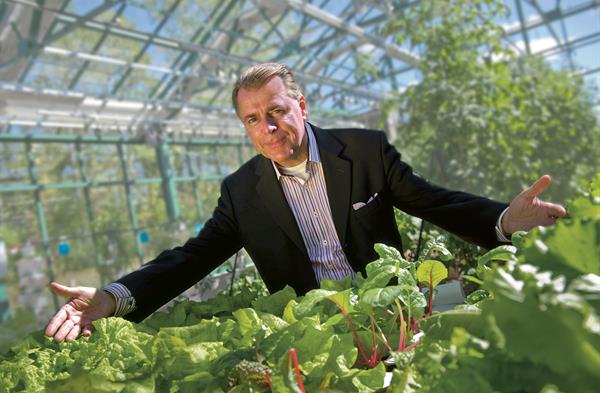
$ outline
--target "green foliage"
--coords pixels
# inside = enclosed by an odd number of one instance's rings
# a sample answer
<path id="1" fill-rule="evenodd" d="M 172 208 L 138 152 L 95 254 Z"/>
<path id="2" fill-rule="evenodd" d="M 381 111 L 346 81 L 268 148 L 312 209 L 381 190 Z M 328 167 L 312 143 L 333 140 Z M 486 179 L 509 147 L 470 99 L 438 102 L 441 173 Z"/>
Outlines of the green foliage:
<path id="1" fill-rule="evenodd" d="M 600 364 L 600 276 L 592 271 L 598 266 L 600 239 L 593 229 L 590 238 L 581 225 L 590 224 L 592 229 L 600 222 L 600 217 L 572 216 L 561 224 L 543 231 L 535 230 L 519 239 L 519 247 L 505 246 L 492 250 L 479 258 L 480 274 L 483 281 L 483 290 L 473 293 L 472 305 L 431 316 L 420 324 L 425 334 L 410 363 L 398 363 L 398 367 L 410 375 L 410 381 L 401 373 L 394 374 L 393 384 L 418 392 L 499 391 L 504 392 L 563 391 L 594 392 L 600 382 L 597 371 Z M 590 200 L 586 195 L 571 202 L 577 204 Z M 592 182 L 590 194 L 594 193 L 596 183 Z"/>
<path id="2" fill-rule="evenodd" d="M 590 176 L 600 165 L 600 128 L 594 108 L 594 97 L 591 90 L 583 85 L 582 78 L 565 71 L 555 71 L 541 59 L 533 56 L 517 57 L 501 40 L 503 31 L 493 19 L 506 12 L 500 1 L 437 0 L 397 7 L 385 32 L 399 42 L 409 42 L 414 50 L 424 47 L 418 67 L 422 80 L 387 103 L 387 109 L 401 112 L 404 121 L 396 144 L 421 173 L 429 174 L 431 180 L 448 186 L 503 199 L 509 199 L 542 174 L 550 173 L 555 183 L 548 191 L 547 198 L 562 200 L 574 189 L 576 179 Z"/>
<path id="3" fill-rule="evenodd" d="M 396 363 L 389 392 L 550 392 L 561 391 L 596 392 L 600 379 L 600 275 L 584 271 L 595 264 L 579 263 L 578 258 L 597 260 L 600 254 L 593 254 L 600 244 L 600 238 L 593 232 L 593 240 L 582 234 L 581 223 L 597 224 L 600 217 L 572 217 L 549 231 L 571 240 L 571 244 L 555 241 L 546 233 L 533 231 L 521 238 L 518 247 L 504 246 L 490 251 L 479 258 L 482 290 L 473 294 L 469 305 L 423 318 L 427 301 L 416 285 L 417 269 L 396 250 L 382 244 L 375 245 L 380 258 L 367 266 L 368 277 L 324 282 L 322 287 L 297 298 L 290 288 L 265 297 L 258 296 L 261 286 L 244 286 L 232 296 L 224 293 L 204 303 L 181 302 L 167 313 L 158 313 L 137 326 L 118 318 L 95 321 L 96 332 L 90 337 L 59 345 L 38 332 L 24 339 L 0 359 L 0 391 L 77 391 L 128 392 L 132 391 L 291 392 L 353 391 L 376 392 L 382 389 L 386 372 L 382 359 L 387 357 Z M 448 261 L 452 256 L 443 243 L 433 240 L 425 244 L 423 257 L 417 262 L 426 267 L 433 254 Z M 530 247 L 543 240 L 553 253 L 532 253 Z M 290 353 L 297 353 L 298 367 L 292 365 Z M 569 256 L 574 244 L 582 250 Z M 597 192 L 593 181 L 590 194 Z M 417 320 L 420 333 L 415 335 Z"/>
<path id="4" fill-rule="evenodd" d="M 420 283 L 429 284 L 433 287 L 437 286 L 440 282 L 448 277 L 448 271 L 445 267 L 444 264 L 438 261 L 428 259 L 422 262 L 419 266 L 417 270 L 417 277 Z"/>
<path id="5" fill-rule="evenodd" d="M 13 346 L 24 339 L 27 335 L 39 328 L 33 312 L 25 309 L 18 308 L 11 319 L 0 322 L 0 355 L 6 352 Z"/>
<path id="6" fill-rule="evenodd" d="M 185 301 L 177 304 L 167 313 L 157 313 L 137 326 L 116 317 L 95 322 L 96 332 L 89 338 L 81 338 L 74 342 L 58 344 L 36 333 L 12 348 L 0 361 L 0 379 L 2 386 L 11 391 L 69 388 L 77 389 L 86 384 L 97 387 L 99 391 L 123 391 L 134 388 L 144 391 L 208 390 L 213 391 L 262 391 L 269 387 L 263 371 L 268 369 L 273 391 L 294 391 L 298 388 L 296 376 L 289 378 L 289 350 L 294 347 L 298 356 L 300 376 L 308 392 L 329 389 L 343 391 L 375 392 L 382 386 L 386 368 L 381 362 L 382 356 L 391 350 L 388 343 L 399 339 L 401 333 L 409 341 L 413 332 L 397 323 L 398 316 L 411 322 L 411 311 L 418 319 L 427 303 L 417 287 L 414 272 L 406 268 L 407 261 L 401 260 L 397 251 L 379 244 L 377 249 L 385 256 L 369 267 L 370 278 L 345 279 L 338 282 L 329 281 L 325 283 L 330 289 L 315 289 L 298 298 L 290 287 L 266 297 L 257 296 L 263 286 L 244 286 L 232 296 L 222 293 L 213 299 L 200 303 Z M 263 375 L 241 381 L 239 369 L 249 364 L 255 366 Z M 396 278 L 400 285 L 387 287 L 388 280 Z M 394 308 L 399 298 L 405 311 Z M 365 304 L 365 312 L 359 310 L 358 304 Z M 389 315 L 389 306 L 397 310 Z"/>

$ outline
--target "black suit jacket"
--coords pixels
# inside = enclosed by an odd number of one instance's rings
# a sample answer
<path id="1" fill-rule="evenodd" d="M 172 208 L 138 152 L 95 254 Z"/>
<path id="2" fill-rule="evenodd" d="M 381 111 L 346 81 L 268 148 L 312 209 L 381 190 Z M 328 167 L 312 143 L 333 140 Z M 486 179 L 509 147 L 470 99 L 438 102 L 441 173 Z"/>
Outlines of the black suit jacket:
<path id="1" fill-rule="evenodd" d="M 432 185 L 413 173 L 381 131 L 354 129 L 325 130 L 312 126 L 319 149 L 335 228 L 346 255 L 354 270 L 363 272 L 366 265 L 377 258 L 372 246 L 379 242 L 401 249 L 402 245 L 393 214 L 394 206 L 412 215 L 420 217 L 467 240 L 489 248 L 498 245 L 494 228 L 499 215 L 507 205 L 467 193 L 452 191 Z M 244 246 L 269 290 L 274 292 L 289 284 L 300 295 L 318 286 L 302 237 L 270 161 L 259 154 L 223 180 L 218 205 L 198 236 L 187 241 L 183 246 L 162 252 L 157 258 L 118 280 L 128 288 L 136 299 L 137 309 L 125 317 L 130 320 L 141 321 L 161 306 L 199 281 Z M 366 201 L 377 192 L 378 197 L 358 210 L 352 208 L 353 203 Z"/>

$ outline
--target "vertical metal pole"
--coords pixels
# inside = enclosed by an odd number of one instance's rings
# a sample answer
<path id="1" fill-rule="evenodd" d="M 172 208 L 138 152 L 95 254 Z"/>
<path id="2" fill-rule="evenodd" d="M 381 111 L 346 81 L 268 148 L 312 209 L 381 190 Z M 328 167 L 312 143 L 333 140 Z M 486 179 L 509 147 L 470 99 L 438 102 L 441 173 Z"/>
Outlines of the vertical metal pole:
<path id="1" fill-rule="evenodd" d="M 85 155 L 81 147 L 81 143 L 77 140 L 76 147 L 78 163 L 78 168 L 80 179 L 85 185 L 83 189 L 87 215 L 93 245 L 95 254 L 95 265 L 100 277 L 100 283 L 102 286 L 106 284 L 106 278 L 102 269 L 102 263 L 99 252 L 97 237 L 94 227 L 94 217 L 90 194 L 90 186 L 85 169 Z"/>
<path id="2" fill-rule="evenodd" d="M 243 146 L 241 143 L 237 146 L 238 152 L 238 166 L 240 166 L 244 163 L 243 150 Z"/>
<path id="3" fill-rule="evenodd" d="M 125 154 L 124 144 L 120 142 L 117 144 L 122 170 L 123 178 L 124 182 L 126 195 L 127 199 L 127 203 L 131 226 L 134 233 L 135 239 L 136 249 L 136 253 L 141 264 L 143 264 L 144 260 L 142 249 L 141 242 L 139 238 L 137 216 L 135 210 L 135 202 L 131 193 L 131 180 L 129 179 L 126 159 Z"/>
<path id="4" fill-rule="evenodd" d="M 203 211 L 202 204 L 198 187 L 198 174 L 196 170 L 196 167 L 193 162 L 190 151 L 190 145 L 186 144 L 186 162 L 190 175 L 195 178 L 192 183 L 194 196 L 194 200 L 197 213 L 197 220 L 202 222 L 203 218 Z"/>
<path id="5" fill-rule="evenodd" d="M 46 274 L 50 281 L 55 281 L 55 276 L 53 270 L 52 252 L 50 247 L 44 209 L 40 196 L 41 192 L 39 187 L 34 192 L 35 202 L 35 206 L 41 238 L 46 259 Z M 26 142 L 26 152 L 28 164 L 28 170 L 31 184 L 38 186 L 37 170 L 33 156 L 31 140 Z M 52 296 L 55 309 L 58 309 L 59 305 L 57 296 L 52 291 Z"/>
<path id="6" fill-rule="evenodd" d="M 169 145 L 162 139 L 156 149 L 157 159 L 159 166 L 162 179 L 162 183 L 163 193 L 166 203 L 167 212 L 169 217 L 172 221 L 179 219 L 180 211 L 177 194 L 177 190 L 175 184 L 173 172 L 174 172 L 170 162 Z"/>
<path id="7" fill-rule="evenodd" d="M 211 148 L 212 153 L 212 157 L 213 161 L 216 165 L 217 173 L 218 175 L 222 175 L 222 169 L 220 164 L 219 157 L 218 152 L 219 154 L 218 147 L 215 143 L 215 145 L 212 145 L 212 150 Z"/>
<path id="8" fill-rule="evenodd" d="M 521 26 L 521 32 L 525 42 L 525 45 L 527 54 L 531 54 L 530 44 L 527 30 L 525 24 L 525 20 L 523 12 L 521 0 L 515 0 L 518 16 Z"/>

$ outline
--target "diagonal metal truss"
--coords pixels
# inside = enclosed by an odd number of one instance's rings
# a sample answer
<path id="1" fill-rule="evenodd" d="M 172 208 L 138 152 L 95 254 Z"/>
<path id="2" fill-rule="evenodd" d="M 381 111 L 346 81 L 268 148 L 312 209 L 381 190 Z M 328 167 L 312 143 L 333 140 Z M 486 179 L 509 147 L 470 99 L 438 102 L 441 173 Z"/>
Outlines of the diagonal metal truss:
<path id="1" fill-rule="evenodd" d="M 112 0 L 89 2 L 70 0 L 1 0 L 0 5 L 0 123 L 5 131 L 25 130 L 29 127 L 49 127 L 58 130 L 67 128 L 75 132 L 114 132 L 139 134 L 152 127 L 168 132 L 196 135 L 243 135 L 229 103 L 231 85 L 243 68 L 256 62 L 279 61 L 290 65 L 305 88 L 313 117 L 322 124 L 355 122 L 359 124 L 377 109 L 382 98 L 414 81 L 419 56 L 399 44 L 378 35 L 378 30 L 386 22 L 391 9 L 411 3 L 388 0 L 352 1 L 310 0 L 232 0 L 199 2 L 190 0 Z M 582 68 L 577 65 L 577 51 L 600 49 L 600 0 L 568 1 L 506 0 L 513 22 L 505 26 L 505 37 L 517 50 L 549 56 L 562 56 L 571 71 L 596 78 L 600 63 Z M 592 14 L 598 23 L 587 35 L 572 35 L 569 18 Z M 355 72 L 359 55 L 368 55 L 379 68 L 373 79 L 368 80 Z M 555 44 L 539 49 L 531 44 L 542 29 Z"/>

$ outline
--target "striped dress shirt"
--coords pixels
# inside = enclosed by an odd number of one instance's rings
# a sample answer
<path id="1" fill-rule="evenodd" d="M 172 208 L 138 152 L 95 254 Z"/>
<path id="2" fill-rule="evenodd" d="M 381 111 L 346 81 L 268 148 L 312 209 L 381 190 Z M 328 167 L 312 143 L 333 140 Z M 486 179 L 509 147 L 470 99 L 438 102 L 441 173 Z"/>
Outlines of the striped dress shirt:
<path id="1" fill-rule="evenodd" d="M 340 243 L 332 218 L 324 175 L 316 140 L 310 124 L 306 123 L 306 134 L 308 138 L 309 156 L 305 166 L 305 175 L 295 176 L 286 175 L 286 168 L 280 168 L 273 164 L 286 199 L 292 211 L 304 242 L 318 282 L 324 279 L 338 280 L 348 276 L 354 277 L 354 271 L 350 265 Z"/>

